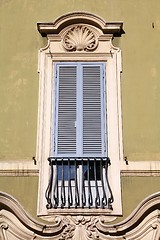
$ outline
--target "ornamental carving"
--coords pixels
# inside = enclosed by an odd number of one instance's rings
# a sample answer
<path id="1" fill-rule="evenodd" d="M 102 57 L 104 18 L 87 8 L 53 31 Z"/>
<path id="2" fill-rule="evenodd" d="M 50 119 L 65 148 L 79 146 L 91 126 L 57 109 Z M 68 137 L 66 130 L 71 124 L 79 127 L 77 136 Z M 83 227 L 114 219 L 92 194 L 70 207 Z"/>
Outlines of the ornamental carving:
<path id="1" fill-rule="evenodd" d="M 76 215 L 54 216 L 52 220 L 52 224 L 48 224 L 40 223 L 34 220 L 29 216 L 27 214 L 17 201 L 9 195 L 2 192 L 0 192 L 0 240 L 18 240 L 22 239 L 37 240 L 106 240 L 149 240 L 160 240 L 160 191 L 150 196 L 140 203 L 139 207 L 125 220 L 116 224 L 108 224 L 109 216 L 98 215 L 96 216 L 91 214 L 89 215 L 78 214 Z"/>
<path id="2" fill-rule="evenodd" d="M 69 218 L 65 217 L 61 219 L 61 221 L 65 227 L 62 233 L 61 234 L 60 238 L 58 239 L 61 240 L 69 240 L 69 239 L 71 240 L 73 238 L 75 229 L 76 228 L 75 225 L 74 225 L 70 222 Z"/>
<path id="3" fill-rule="evenodd" d="M 63 39 L 63 44 L 64 48 L 68 51 L 92 51 L 96 49 L 98 45 L 98 41 L 97 37 L 93 31 L 87 27 L 85 26 L 79 25 L 71 28 L 65 35 Z"/>
<path id="4" fill-rule="evenodd" d="M 82 215 L 76 216 L 70 216 L 68 215 L 62 219 L 62 222 L 65 227 L 59 239 L 60 240 L 100 240 L 99 234 L 96 227 L 96 223 L 98 222 L 98 218 L 97 218 L 93 216 L 80 216 Z"/>
<path id="5" fill-rule="evenodd" d="M 4 222 L 3 222 L 1 223 L 0 224 L 0 236 L 1 238 L 0 239 L 3 240 L 8 240 L 6 230 L 7 232 L 8 226 L 9 225 Z"/>

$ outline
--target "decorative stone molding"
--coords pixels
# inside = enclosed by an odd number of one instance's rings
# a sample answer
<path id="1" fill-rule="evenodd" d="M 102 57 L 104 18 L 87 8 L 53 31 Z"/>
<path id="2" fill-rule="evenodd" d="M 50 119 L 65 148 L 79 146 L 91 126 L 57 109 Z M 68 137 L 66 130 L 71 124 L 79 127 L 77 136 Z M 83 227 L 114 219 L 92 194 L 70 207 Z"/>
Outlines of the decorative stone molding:
<path id="1" fill-rule="evenodd" d="M 73 217 L 67 216 L 67 217 L 72 224 L 72 234 L 73 240 L 78 240 L 76 239 L 84 240 L 99 239 L 99 234 L 96 227 L 96 224 L 98 220 L 99 219 L 94 216 L 84 216 L 81 215 Z"/>
<path id="2" fill-rule="evenodd" d="M 96 49 L 98 44 L 98 40 L 96 34 L 88 27 L 82 25 L 78 25 L 73 27 L 69 30 L 67 32 L 63 38 L 63 44 L 64 48 L 68 51 L 92 51 Z"/>
<path id="3" fill-rule="evenodd" d="M 56 216 L 51 220 L 53 221 L 52 225 L 47 225 L 37 222 L 28 215 L 21 206 L 14 198 L 7 194 L 0 192 L 0 239 L 5 240 L 35 239 L 38 240 L 46 239 L 55 240 L 92 240 L 90 239 L 99 240 L 109 240 L 111 239 L 120 240 L 124 239 L 129 240 L 160 240 L 160 192 L 154 194 L 145 199 L 135 210 L 127 219 L 117 224 L 108 225 L 108 219 L 103 216 L 99 217 L 93 216 L 84 216 L 80 215 L 74 216 L 69 215 L 63 216 Z"/>
<path id="4" fill-rule="evenodd" d="M 6 193 L 0 192 L 0 226 L 8 226 L 9 227 L 4 229 L 7 231 L 7 232 L 11 230 L 12 228 L 12 231 L 29 231 L 32 233 L 40 235 L 55 235 L 64 230 L 62 229 L 66 226 L 65 224 L 60 217 L 55 216 L 52 220 L 53 224 L 52 225 L 48 225 L 42 224 L 37 222 L 28 215 L 23 208 L 17 201 L 16 199 Z M 1 227 L 3 230 L 4 228 L 5 227 Z M 12 227 L 11 229 L 11 225 L 13 225 Z M 26 239 L 28 238 L 23 238 Z"/>
<path id="5" fill-rule="evenodd" d="M 28 161 L 24 160 L 11 160 L 11 159 L 7 161 L 3 160 L 0 163 L 0 176 L 38 176 L 39 172 L 39 166 L 34 164 L 32 160 Z M 125 161 L 122 161 L 121 164 L 121 176 L 160 176 L 160 161 L 129 161 L 127 166 Z"/>
<path id="6" fill-rule="evenodd" d="M 0 176 L 38 176 L 39 172 L 39 168 L 38 164 L 34 164 L 33 160 L 28 161 L 24 160 L 13 160 L 11 159 L 7 161 L 4 160 L 0 161 Z M 128 161 L 128 162 L 127 166 L 125 161 L 121 161 L 121 176 L 160 176 L 160 161 Z"/>
<path id="7" fill-rule="evenodd" d="M 2 222 L 0 225 L 0 236 L 1 238 L 0 239 L 5 240 L 7 240 L 8 239 L 6 233 L 7 228 L 8 230 L 8 224 Z"/>
<path id="8" fill-rule="evenodd" d="M 4 160 L 0 161 L 0 176 L 38 176 L 39 171 L 37 163 L 36 165 L 35 165 L 33 160 L 27 161 L 29 160 L 13 160 L 11 159 L 7 161 Z"/>
<path id="9" fill-rule="evenodd" d="M 128 160 L 127 165 L 125 161 L 121 161 L 121 176 L 160 176 L 160 161 L 129 161 Z"/>
<path id="10" fill-rule="evenodd" d="M 63 218 L 63 222 L 67 225 L 66 226 L 59 239 L 59 240 L 72 239 L 73 239 L 75 230 L 76 227 L 70 223 L 71 222 L 67 219 L 69 218 Z"/>
<path id="11" fill-rule="evenodd" d="M 84 24 L 91 25 L 99 29 L 101 29 L 104 34 L 111 34 L 115 36 L 122 36 L 120 35 L 124 33 L 123 27 L 123 23 L 121 22 L 106 22 L 105 20 L 94 14 L 85 12 L 71 12 L 73 13 L 68 13 L 63 15 L 58 18 L 53 22 L 47 22 L 49 23 L 43 22 L 41 22 L 37 23 L 37 27 L 42 36 L 44 36 L 44 37 L 51 34 L 59 34 L 61 30 L 68 26 L 72 24 L 82 23 Z"/>
<path id="12" fill-rule="evenodd" d="M 101 221 L 98 222 L 97 227 L 100 232 L 107 237 L 103 238 L 108 240 L 113 239 L 113 237 L 118 240 L 124 239 L 131 240 L 135 240 L 133 239 L 140 240 L 159 240 L 160 236 L 159 228 L 160 218 L 160 192 L 159 192 L 150 196 L 140 203 L 140 204 L 127 219 L 119 223 L 114 225 L 110 225 L 110 226 L 105 223 Z"/>

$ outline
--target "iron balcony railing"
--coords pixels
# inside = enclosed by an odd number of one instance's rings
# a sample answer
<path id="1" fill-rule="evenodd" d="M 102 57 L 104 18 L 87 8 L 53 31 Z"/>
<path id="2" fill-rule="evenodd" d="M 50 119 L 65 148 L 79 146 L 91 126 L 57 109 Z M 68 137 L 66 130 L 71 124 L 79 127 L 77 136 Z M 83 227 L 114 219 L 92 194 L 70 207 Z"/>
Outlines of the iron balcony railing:
<path id="1" fill-rule="evenodd" d="M 110 164 L 110 159 L 107 157 L 86 157 L 88 158 L 80 157 L 71 158 L 67 157 L 49 157 L 48 159 L 50 167 L 50 178 L 48 186 L 45 194 L 47 201 L 46 209 L 57 208 L 100 208 L 104 209 L 105 208 L 112 209 L 112 204 L 114 200 L 111 188 L 110 187 L 108 179 L 108 167 Z"/>

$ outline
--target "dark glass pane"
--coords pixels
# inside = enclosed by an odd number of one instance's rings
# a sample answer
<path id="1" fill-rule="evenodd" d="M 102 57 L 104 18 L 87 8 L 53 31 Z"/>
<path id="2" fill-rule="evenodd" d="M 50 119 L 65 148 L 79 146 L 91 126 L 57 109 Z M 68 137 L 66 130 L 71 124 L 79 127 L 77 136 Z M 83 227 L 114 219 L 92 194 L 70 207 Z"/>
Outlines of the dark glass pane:
<path id="1" fill-rule="evenodd" d="M 83 170 L 84 180 L 88 180 L 88 167 L 89 169 L 89 180 L 95 180 L 95 173 L 96 171 L 96 178 L 97 180 L 101 180 L 100 169 L 100 161 L 97 161 L 95 165 L 95 171 L 94 169 L 94 161 L 90 161 L 88 165 L 86 161 L 83 166 Z"/>
<path id="2" fill-rule="evenodd" d="M 62 166 L 62 163 L 58 163 L 58 180 L 63 180 L 61 179 L 66 180 L 75 180 L 75 168 L 73 164 L 70 165 L 70 167 L 66 161 Z"/>

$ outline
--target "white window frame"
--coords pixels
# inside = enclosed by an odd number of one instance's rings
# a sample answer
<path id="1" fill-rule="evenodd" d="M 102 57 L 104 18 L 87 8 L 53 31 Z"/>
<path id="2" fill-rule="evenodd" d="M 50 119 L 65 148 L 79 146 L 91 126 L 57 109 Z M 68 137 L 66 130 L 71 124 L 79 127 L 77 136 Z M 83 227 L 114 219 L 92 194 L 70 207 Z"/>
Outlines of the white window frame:
<path id="1" fill-rule="evenodd" d="M 120 174 L 120 163 L 123 159 L 122 130 L 121 109 L 121 95 L 120 84 L 121 62 L 121 50 L 112 46 L 112 39 L 114 35 L 119 35 L 123 32 L 122 27 L 123 23 L 107 23 L 102 19 L 92 14 L 82 13 L 77 12 L 65 15 L 59 18 L 53 23 L 38 23 L 38 29 L 43 36 L 47 36 L 48 42 L 47 46 L 39 51 L 39 93 L 38 116 L 37 139 L 37 152 L 36 156 L 39 166 L 39 181 L 38 204 L 38 209 L 37 214 L 40 216 L 47 216 L 56 214 L 68 214 L 67 210 L 47 210 L 46 205 L 45 192 L 48 186 L 50 169 L 47 159 L 52 153 L 52 133 L 53 113 L 54 105 L 53 98 L 55 91 L 54 75 L 55 75 L 54 63 L 61 62 L 103 62 L 106 66 L 106 83 L 107 99 L 106 103 L 107 107 L 107 122 L 108 144 L 108 155 L 111 160 L 111 165 L 109 168 L 109 182 L 114 196 L 113 209 L 112 211 L 92 209 L 91 210 L 80 210 L 81 214 L 89 214 L 89 213 L 109 215 L 121 215 L 122 213 Z M 75 29 L 80 28 L 81 26 L 93 33 L 94 38 L 96 38 L 94 48 L 90 51 L 77 48 L 69 52 L 63 41 L 66 35 Z M 73 214 L 77 213 L 77 209 L 74 210 Z"/>

